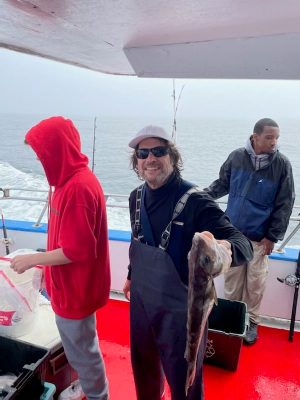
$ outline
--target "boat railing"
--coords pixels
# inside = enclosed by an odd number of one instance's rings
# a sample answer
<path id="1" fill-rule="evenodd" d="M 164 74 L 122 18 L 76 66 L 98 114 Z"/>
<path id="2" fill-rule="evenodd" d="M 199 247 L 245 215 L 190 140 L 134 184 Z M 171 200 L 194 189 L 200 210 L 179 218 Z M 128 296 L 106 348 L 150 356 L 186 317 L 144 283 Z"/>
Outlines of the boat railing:
<path id="1" fill-rule="evenodd" d="M 7 200 L 15 200 L 30 201 L 42 203 L 45 203 L 42 210 L 39 215 L 36 222 L 35 222 L 34 226 L 39 227 L 47 209 L 48 203 L 48 197 L 49 191 L 44 189 L 31 189 L 15 187 L 8 188 L 0 188 L 0 200 L 4 201 Z M 291 240 L 300 229 L 300 205 L 294 205 L 292 216 L 290 218 L 290 223 L 296 223 L 296 225 L 284 239 L 276 249 L 277 252 L 283 252 L 285 247 Z M 111 208 L 128 209 L 128 195 L 106 193 L 105 195 L 106 203 L 106 207 Z M 222 199 L 217 201 L 219 205 L 224 209 L 228 201 Z M 41 197 L 26 195 L 27 192 L 37 194 Z"/>
<path id="2" fill-rule="evenodd" d="M 108 207 L 117 208 L 127 208 L 128 210 L 128 195 L 112 194 L 105 194 L 106 204 Z M 117 199 L 117 204 L 116 202 Z M 124 205 L 123 203 L 124 201 Z"/>

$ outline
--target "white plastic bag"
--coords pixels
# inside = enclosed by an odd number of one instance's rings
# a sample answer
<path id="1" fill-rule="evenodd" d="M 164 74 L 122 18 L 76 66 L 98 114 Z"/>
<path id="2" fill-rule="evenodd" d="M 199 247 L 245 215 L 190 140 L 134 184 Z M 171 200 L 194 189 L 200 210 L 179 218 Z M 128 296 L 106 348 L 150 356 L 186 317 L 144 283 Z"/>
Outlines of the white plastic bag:
<path id="1" fill-rule="evenodd" d="M 26 271 L 22 274 L 18 274 L 10 268 L 10 263 L 8 259 L 0 259 L 0 334 L 7 336 L 17 337 L 26 334 L 31 328 L 34 321 L 38 298 L 43 274 L 43 270 L 38 267 L 33 268 Z"/>

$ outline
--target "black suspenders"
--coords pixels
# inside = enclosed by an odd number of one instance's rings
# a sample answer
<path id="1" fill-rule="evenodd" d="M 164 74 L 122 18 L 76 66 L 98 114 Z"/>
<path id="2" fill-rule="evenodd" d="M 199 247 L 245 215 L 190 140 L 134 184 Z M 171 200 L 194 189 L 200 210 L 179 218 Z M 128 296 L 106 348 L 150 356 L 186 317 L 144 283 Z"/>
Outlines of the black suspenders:
<path id="1" fill-rule="evenodd" d="M 177 202 L 175 207 L 173 213 L 171 220 L 166 227 L 162 233 L 159 248 L 166 251 L 169 243 L 171 233 L 172 223 L 180 214 L 183 210 L 191 194 L 202 191 L 197 187 L 192 187 L 186 191 L 180 198 Z M 142 185 L 137 188 L 136 201 L 136 205 L 133 234 L 134 239 L 140 241 L 144 239 L 144 236 L 141 230 L 141 216 L 142 194 L 144 189 L 144 185 Z"/>

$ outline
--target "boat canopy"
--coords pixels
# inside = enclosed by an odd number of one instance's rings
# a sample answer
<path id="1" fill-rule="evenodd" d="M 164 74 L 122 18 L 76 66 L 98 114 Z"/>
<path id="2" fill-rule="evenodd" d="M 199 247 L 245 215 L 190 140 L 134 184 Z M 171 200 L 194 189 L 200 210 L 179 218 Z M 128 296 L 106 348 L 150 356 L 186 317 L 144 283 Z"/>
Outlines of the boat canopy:
<path id="1" fill-rule="evenodd" d="M 142 77 L 241 79 L 300 79 L 300 0 L 186 0 L 88 0 L 0 0 L 0 47 L 34 55 L 110 74 L 131 75 Z"/>

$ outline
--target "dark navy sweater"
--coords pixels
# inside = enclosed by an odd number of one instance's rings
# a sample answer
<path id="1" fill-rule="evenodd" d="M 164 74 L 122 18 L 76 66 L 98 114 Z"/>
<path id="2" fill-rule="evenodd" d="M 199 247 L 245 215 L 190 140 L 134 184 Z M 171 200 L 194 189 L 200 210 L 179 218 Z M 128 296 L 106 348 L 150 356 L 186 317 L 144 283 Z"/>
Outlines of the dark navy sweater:
<path id="1" fill-rule="evenodd" d="M 188 200 L 185 207 L 179 216 L 173 221 L 169 245 L 167 251 L 171 257 L 176 267 L 183 282 L 187 285 L 188 279 L 188 264 L 187 255 L 191 247 L 193 237 L 196 232 L 209 231 L 218 239 L 228 240 L 232 246 L 232 257 L 233 261 L 232 265 L 240 265 L 248 261 L 252 258 L 252 246 L 248 239 L 239 232 L 230 222 L 228 218 L 211 197 L 205 193 L 200 191 L 191 195 Z M 191 185 L 172 174 L 166 184 L 159 188 L 154 190 L 145 183 L 145 204 L 156 247 L 160 244 L 162 233 L 172 218 L 174 208 L 178 200 L 186 187 Z M 136 198 L 137 188 L 131 194 L 129 200 L 130 215 L 132 228 L 135 220 Z M 128 278 L 130 279 L 130 265 Z"/>

